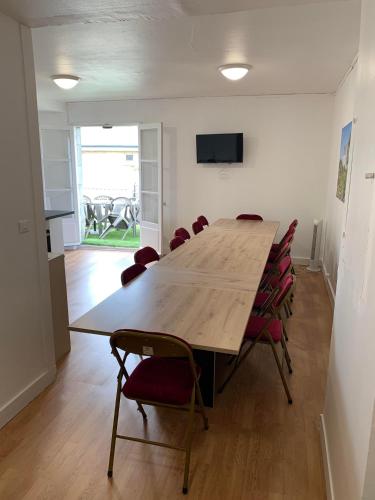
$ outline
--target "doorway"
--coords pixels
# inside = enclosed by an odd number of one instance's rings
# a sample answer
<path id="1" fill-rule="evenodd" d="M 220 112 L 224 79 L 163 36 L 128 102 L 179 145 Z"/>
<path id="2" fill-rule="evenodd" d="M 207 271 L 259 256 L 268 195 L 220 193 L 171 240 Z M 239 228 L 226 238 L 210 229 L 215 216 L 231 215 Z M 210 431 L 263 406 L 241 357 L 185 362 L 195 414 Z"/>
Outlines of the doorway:
<path id="1" fill-rule="evenodd" d="M 139 156 L 139 138 L 138 125 L 132 126 L 100 127 L 92 126 L 76 128 L 78 202 L 80 207 L 80 228 L 82 244 L 100 247 L 125 248 L 138 248 L 140 244 Z"/>

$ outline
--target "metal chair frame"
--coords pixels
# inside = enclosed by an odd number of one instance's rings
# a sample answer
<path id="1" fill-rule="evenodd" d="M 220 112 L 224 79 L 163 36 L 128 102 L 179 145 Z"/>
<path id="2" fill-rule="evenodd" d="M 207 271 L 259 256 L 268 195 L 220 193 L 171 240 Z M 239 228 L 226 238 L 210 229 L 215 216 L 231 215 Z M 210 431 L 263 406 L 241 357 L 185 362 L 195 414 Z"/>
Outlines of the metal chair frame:
<path id="1" fill-rule="evenodd" d="M 205 413 L 196 367 L 190 346 L 177 337 L 158 333 L 129 330 L 117 330 L 110 338 L 112 353 L 116 358 L 120 366 L 117 378 L 117 386 L 111 445 L 108 469 L 108 477 L 112 478 L 116 439 L 122 439 L 155 445 L 185 452 L 185 461 L 183 485 L 183 493 L 187 494 L 194 421 L 194 415 L 197 410 L 201 414 L 205 430 L 208 430 L 208 420 Z M 126 359 L 129 353 L 141 355 L 148 355 L 175 358 L 175 357 L 188 359 L 191 372 L 194 382 L 189 405 L 180 405 L 166 404 L 155 401 L 143 400 L 136 400 L 138 408 L 146 424 L 147 416 L 142 405 L 160 406 L 189 412 L 185 446 L 180 447 L 161 442 L 144 439 L 117 433 L 118 421 L 122 388 L 122 378 L 129 379 L 129 374 L 125 367 Z M 119 349 L 125 352 L 124 357 L 120 356 Z M 198 407 L 196 407 L 196 397 L 198 402 Z"/>
<path id="2" fill-rule="evenodd" d="M 264 316 L 269 313 L 269 317 L 260 333 L 254 340 L 244 339 L 234 365 L 230 373 L 218 391 L 220 394 L 224 389 L 235 373 L 257 343 L 262 343 L 270 345 L 283 385 L 289 404 L 293 402 L 285 376 L 283 372 L 283 360 L 285 358 L 290 375 L 293 372 L 291 364 L 291 359 L 289 354 L 284 336 L 284 324 L 283 327 L 283 331 L 280 342 L 283 350 L 283 358 L 280 362 L 280 360 L 276 350 L 276 345 L 268 328 L 268 327 L 272 320 L 276 319 L 280 319 L 280 312 L 286 300 L 289 298 L 292 291 L 293 284 L 276 308 L 274 305 L 274 301 L 280 291 L 280 287 L 277 287 L 271 292 L 270 297 L 261 314 L 259 315 Z M 243 352 L 243 348 L 246 343 L 250 344 L 248 348 Z"/>

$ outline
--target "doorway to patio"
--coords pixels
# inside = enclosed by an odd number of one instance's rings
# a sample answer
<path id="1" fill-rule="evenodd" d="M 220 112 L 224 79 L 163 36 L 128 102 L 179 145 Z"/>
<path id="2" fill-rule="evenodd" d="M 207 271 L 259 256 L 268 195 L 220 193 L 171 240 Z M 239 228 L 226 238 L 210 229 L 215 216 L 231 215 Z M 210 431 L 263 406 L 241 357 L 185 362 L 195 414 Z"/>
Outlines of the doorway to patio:
<path id="1" fill-rule="evenodd" d="M 81 226 L 81 240 L 83 245 L 91 245 L 103 247 L 128 248 L 138 248 L 140 244 L 140 225 L 139 220 L 140 214 L 139 191 L 139 153 L 138 126 L 105 126 L 101 127 L 90 126 L 76 128 L 77 168 L 78 199 L 80 207 Z"/>

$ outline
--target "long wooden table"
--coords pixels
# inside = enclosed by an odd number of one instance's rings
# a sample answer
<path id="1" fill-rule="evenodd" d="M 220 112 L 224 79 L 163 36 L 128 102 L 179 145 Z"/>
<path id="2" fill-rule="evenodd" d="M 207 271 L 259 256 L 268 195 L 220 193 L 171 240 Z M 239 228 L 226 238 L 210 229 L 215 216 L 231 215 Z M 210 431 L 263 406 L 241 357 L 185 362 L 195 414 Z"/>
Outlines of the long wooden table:
<path id="1" fill-rule="evenodd" d="M 196 360 L 202 367 L 201 387 L 205 403 L 213 407 L 215 388 L 215 365 L 217 353 L 238 354 L 249 316 L 271 246 L 279 226 L 279 222 L 240 221 L 228 219 L 220 219 L 166 256 L 129 284 L 121 288 L 69 326 L 69 330 L 110 336 L 115 330 L 124 328 L 167 333 L 183 338 L 193 347 Z"/>

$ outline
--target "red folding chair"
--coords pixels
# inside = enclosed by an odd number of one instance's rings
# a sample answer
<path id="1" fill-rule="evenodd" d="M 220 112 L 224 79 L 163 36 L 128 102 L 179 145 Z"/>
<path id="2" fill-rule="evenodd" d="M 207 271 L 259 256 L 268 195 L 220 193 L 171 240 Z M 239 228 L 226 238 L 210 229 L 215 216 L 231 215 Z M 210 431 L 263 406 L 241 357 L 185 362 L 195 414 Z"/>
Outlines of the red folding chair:
<path id="1" fill-rule="evenodd" d="M 219 391 L 222 392 L 241 364 L 252 350 L 256 344 L 261 343 L 270 345 L 289 404 L 292 404 L 292 399 L 285 376 L 284 377 L 282 362 L 277 354 L 276 345 L 280 342 L 290 375 L 292 373 L 291 360 L 290 356 L 288 352 L 284 336 L 283 323 L 278 317 L 280 310 L 283 306 L 285 300 L 287 300 L 291 292 L 293 285 L 294 276 L 290 274 L 285 276 L 278 286 L 280 287 L 274 289 L 271 295 L 271 298 L 264 307 L 260 315 L 251 315 L 245 332 L 243 341 L 239 355 L 237 357 L 233 368 Z M 248 343 L 248 348 L 243 349 Z"/>
<path id="2" fill-rule="evenodd" d="M 190 235 L 188 231 L 184 228 L 182 227 L 175 230 L 174 236 L 179 237 L 180 237 L 185 240 L 190 239 Z"/>
<path id="3" fill-rule="evenodd" d="M 197 219 L 197 221 L 201 223 L 202 226 L 209 226 L 209 223 L 206 217 L 202 215 L 200 215 Z"/>
<path id="4" fill-rule="evenodd" d="M 196 221 L 192 224 L 192 228 L 193 232 L 195 235 L 203 231 L 204 229 L 203 225 L 198 221 Z"/>
<path id="5" fill-rule="evenodd" d="M 174 250 L 185 243 L 185 240 L 182 238 L 178 236 L 176 236 L 171 240 L 169 244 L 171 252 L 172 251 Z"/>
<path id="6" fill-rule="evenodd" d="M 183 493 L 188 493 L 188 481 L 191 449 L 193 434 L 194 415 L 195 411 L 199 411 L 202 417 L 204 428 L 208 430 L 208 420 L 206 416 L 199 384 L 200 368 L 195 364 L 191 347 L 183 340 L 173 336 L 158 333 L 126 330 L 120 330 L 111 335 L 110 342 L 113 354 L 119 363 L 120 368 L 117 378 L 117 387 L 114 416 L 108 472 L 108 477 L 112 477 L 116 442 L 117 438 L 185 451 L 185 462 L 183 486 Z M 145 421 L 147 418 L 143 405 L 159 406 L 181 410 L 188 410 L 188 420 L 186 441 L 184 447 L 179 447 L 165 443 L 119 434 L 117 430 L 120 406 L 121 392 L 127 399 L 136 401 L 139 410 Z M 126 369 L 124 361 L 129 353 L 150 356 L 139 363 L 130 375 Z M 126 353 L 122 357 L 119 351 Z M 198 404 L 197 410 L 195 406 L 196 400 Z"/>
<path id="7" fill-rule="evenodd" d="M 122 286 L 124 286 L 141 274 L 148 269 L 143 265 L 138 263 L 132 265 L 126 269 L 121 273 L 121 280 Z"/>
<path id="8" fill-rule="evenodd" d="M 152 262 L 161 260 L 156 250 L 149 246 L 139 249 L 134 255 L 134 260 L 136 264 L 140 264 L 144 266 Z"/>
<path id="9" fill-rule="evenodd" d="M 260 215 L 254 214 L 241 214 L 236 217 L 237 220 L 250 220 L 259 221 L 263 221 L 263 219 Z"/>

